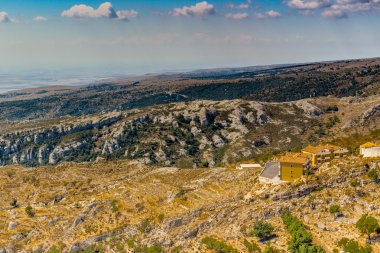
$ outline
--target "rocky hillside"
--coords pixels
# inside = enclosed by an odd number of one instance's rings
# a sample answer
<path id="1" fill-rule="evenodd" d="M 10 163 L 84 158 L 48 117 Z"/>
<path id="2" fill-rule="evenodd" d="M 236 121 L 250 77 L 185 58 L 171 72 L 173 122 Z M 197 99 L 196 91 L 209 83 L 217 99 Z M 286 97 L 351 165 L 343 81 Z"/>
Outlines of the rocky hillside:
<path id="1" fill-rule="evenodd" d="M 251 234 L 255 222 L 262 219 L 274 226 L 273 236 L 269 241 L 274 248 L 288 252 L 291 237 L 279 215 L 288 210 L 304 224 L 313 237 L 313 243 L 322 247 L 329 253 L 336 249 L 342 250 L 338 243 L 343 237 L 354 240 L 365 246 L 366 237 L 354 226 L 362 214 L 368 214 L 380 220 L 380 198 L 379 183 L 368 177 L 368 171 L 373 170 L 380 172 L 380 164 L 378 160 L 364 160 L 353 156 L 343 160 L 335 160 L 332 164 L 324 166 L 319 174 L 310 176 L 306 181 L 287 185 L 271 186 L 259 185 L 257 175 L 259 171 L 250 170 L 242 171 L 224 168 L 210 169 L 180 169 L 172 167 L 149 167 L 125 161 L 81 164 L 66 163 L 53 167 L 42 167 L 31 170 L 16 166 L 0 167 L 0 252 L 82 252 L 137 252 L 218 252 L 207 250 L 204 238 L 209 237 L 217 239 L 220 245 L 228 245 L 230 250 L 224 252 L 251 252 L 248 247 L 263 250 L 267 242 L 259 240 Z M 380 252 L 379 236 L 373 234 L 371 246 L 374 252 Z M 331 213 L 331 206 L 339 206 L 339 212 Z"/>
<path id="2" fill-rule="evenodd" d="M 269 103 L 240 100 L 220 101 L 221 102 L 204 101 L 172 104 L 137 110 L 75 118 L 62 118 L 58 120 L 11 123 L 3 123 L 0 138 L 0 161 L 1 165 L 20 164 L 27 166 L 53 165 L 63 161 L 71 161 L 82 162 L 100 160 L 125 159 L 136 160 L 146 164 L 175 165 L 182 168 L 220 166 L 233 163 L 241 160 L 254 159 L 258 160 L 268 158 L 268 155 L 291 149 L 299 149 L 306 144 L 342 135 L 349 135 L 362 129 L 370 130 L 378 128 L 380 116 L 379 108 L 380 96 L 372 96 L 365 98 L 320 98 L 281 103 Z"/>
<path id="3" fill-rule="evenodd" d="M 45 87 L 12 92 L 0 95 L 0 120 L 12 121 L 38 119 L 51 119 L 66 116 L 81 116 L 146 107 L 177 102 L 188 102 L 200 100 L 209 100 L 216 101 L 242 99 L 265 102 L 280 102 L 293 101 L 312 97 L 331 96 L 337 97 L 356 96 L 364 96 L 379 94 L 380 76 L 380 58 L 371 59 L 316 63 L 292 65 L 253 67 L 225 70 L 207 70 L 188 73 L 151 75 L 104 81 L 81 87 Z"/>

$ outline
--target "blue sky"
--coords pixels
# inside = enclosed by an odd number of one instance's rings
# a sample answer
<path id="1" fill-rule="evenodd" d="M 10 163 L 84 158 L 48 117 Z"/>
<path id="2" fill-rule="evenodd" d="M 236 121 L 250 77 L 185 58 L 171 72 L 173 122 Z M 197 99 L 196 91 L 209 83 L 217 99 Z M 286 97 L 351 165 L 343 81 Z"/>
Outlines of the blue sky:
<path id="1" fill-rule="evenodd" d="M 72 71 L 83 71 L 87 73 L 122 74 L 139 74 L 150 72 L 187 70 L 200 68 L 241 66 L 371 57 L 380 56 L 380 0 L 240 0 L 212 0 L 204 1 L 174 0 L 116 0 L 108 2 L 104 1 L 66 0 L 0 0 L 0 72 L 40 71 L 65 69 L 65 73 Z"/>

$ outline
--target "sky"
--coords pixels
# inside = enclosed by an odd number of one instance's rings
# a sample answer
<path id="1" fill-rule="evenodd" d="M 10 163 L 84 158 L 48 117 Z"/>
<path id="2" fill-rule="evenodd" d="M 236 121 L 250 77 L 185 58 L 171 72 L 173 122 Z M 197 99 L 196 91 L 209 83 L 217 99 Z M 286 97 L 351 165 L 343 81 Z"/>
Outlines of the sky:
<path id="1" fill-rule="evenodd" d="M 65 78 L 87 81 L 94 78 L 168 71 L 182 71 L 205 68 L 246 66 L 375 57 L 380 56 L 380 0 L 209 0 L 205 1 L 175 0 L 114 0 L 109 2 L 84 0 L 0 0 L 0 77 L 0 87 L 12 88 L 15 82 L 9 81 L 22 74 L 32 76 L 37 80 L 40 75 L 52 76 L 47 83 L 53 83 Z M 27 83 L 27 77 L 23 76 L 20 80 Z M 44 82 L 32 82 L 35 86 Z"/>

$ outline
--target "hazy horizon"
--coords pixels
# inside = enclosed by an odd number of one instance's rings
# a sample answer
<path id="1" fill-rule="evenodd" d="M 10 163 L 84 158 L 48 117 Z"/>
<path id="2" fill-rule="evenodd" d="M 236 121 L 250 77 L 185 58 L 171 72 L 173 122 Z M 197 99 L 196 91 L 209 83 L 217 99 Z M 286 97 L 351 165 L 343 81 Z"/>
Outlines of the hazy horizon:
<path id="1" fill-rule="evenodd" d="M 113 75 L 138 75 L 153 72 L 179 71 L 209 68 L 249 66 L 338 60 L 345 59 L 370 58 L 380 56 L 380 35 L 377 31 L 380 23 L 380 2 L 376 0 L 352 0 L 348 1 L 332 0 L 214 0 L 200 1 L 190 0 L 162 1 L 148 0 L 137 1 L 73 0 L 61 1 L 3 0 L 0 5 L 0 54 L 0 73 L 18 76 L 22 79 L 30 73 L 56 72 L 70 70 L 72 75 L 84 70 L 91 80 L 98 76 L 113 77 Z M 2 80 L 0 89 L 17 89 L 20 85 L 13 83 L 9 80 Z M 57 73 L 59 79 L 64 75 Z"/>
<path id="2" fill-rule="evenodd" d="M 122 78 L 134 76 L 141 76 L 150 74 L 171 73 L 181 73 L 202 70 L 208 70 L 230 68 L 258 67 L 263 66 L 295 64 L 303 64 L 319 62 L 339 61 L 350 60 L 356 60 L 372 58 L 380 58 L 377 56 L 372 57 L 362 58 L 321 59 L 313 61 L 301 62 L 281 62 L 264 64 L 239 66 L 207 66 L 195 68 L 170 68 L 166 69 L 154 68 L 137 68 L 129 70 L 121 67 L 112 67 L 108 69 L 96 68 L 89 68 L 77 69 L 73 68 L 41 69 L 25 69 L 2 71 L 0 69 L 0 94 L 11 91 L 15 91 L 24 89 L 51 86 L 57 86 L 61 85 L 76 86 L 89 84 L 100 81 L 115 78 Z M 148 69 L 151 71 L 144 72 Z"/>

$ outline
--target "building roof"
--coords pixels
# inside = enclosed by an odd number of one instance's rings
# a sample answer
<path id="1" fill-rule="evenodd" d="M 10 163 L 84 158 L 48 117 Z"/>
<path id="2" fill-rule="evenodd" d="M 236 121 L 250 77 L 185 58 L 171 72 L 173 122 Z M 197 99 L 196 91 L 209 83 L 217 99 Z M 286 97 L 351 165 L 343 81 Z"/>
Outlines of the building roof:
<path id="1" fill-rule="evenodd" d="M 260 177 L 269 178 L 267 179 L 272 179 L 279 175 L 280 171 L 280 163 L 278 162 L 267 162 L 263 171 L 260 175 Z"/>
<path id="2" fill-rule="evenodd" d="M 372 142 L 368 142 L 363 144 L 359 147 L 364 148 L 379 147 L 380 147 L 380 143 Z"/>
<path id="3" fill-rule="evenodd" d="M 303 152 L 311 153 L 312 154 L 316 154 L 322 152 L 324 150 L 328 150 L 334 152 L 340 149 L 341 149 L 341 147 L 333 145 L 331 145 L 327 144 L 329 145 L 324 145 L 312 146 L 310 145 L 303 149 Z"/>
<path id="4" fill-rule="evenodd" d="M 280 157 L 279 161 L 283 163 L 295 163 L 304 164 L 308 162 L 309 159 L 310 161 L 310 156 L 306 154 L 302 153 L 299 153 L 289 152 L 284 155 Z"/>

